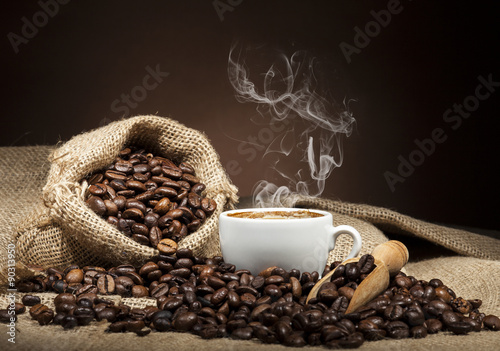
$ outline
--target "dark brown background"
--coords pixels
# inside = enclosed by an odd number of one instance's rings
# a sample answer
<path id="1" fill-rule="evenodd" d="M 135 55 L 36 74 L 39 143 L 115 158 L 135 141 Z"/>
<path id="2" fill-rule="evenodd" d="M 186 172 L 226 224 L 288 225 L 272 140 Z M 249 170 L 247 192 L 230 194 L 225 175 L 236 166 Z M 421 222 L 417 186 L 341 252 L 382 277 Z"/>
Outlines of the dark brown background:
<path id="1" fill-rule="evenodd" d="M 237 103 L 227 76 L 227 60 L 230 47 L 235 41 L 260 48 L 271 55 L 276 52 L 290 54 L 297 50 L 305 50 L 327 61 L 335 74 L 323 77 L 338 97 L 357 99 L 350 106 L 357 122 L 352 136 L 344 141 L 344 164 L 332 173 L 323 196 L 348 201 L 383 206 L 429 221 L 489 229 L 499 229 L 499 161 L 498 132 L 499 91 L 494 92 L 454 131 L 443 119 L 444 112 L 474 93 L 480 75 L 500 81 L 498 40 L 500 32 L 497 5 L 465 4 L 448 1 L 401 0 L 402 12 L 392 16 L 390 23 L 347 63 L 339 47 L 341 42 L 353 43 L 356 25 L 361 28 L 374 19 L 369 11 L 386 9 L 389 1 L 218 1 L 70 1 L 59 8 L 27 43 L 20 44 L 17 54 L 9 41 L 9 33 L 21 34 L 24 16 L 33 24 L 33 18 L 43 7 L 36 1 L 12 1 L 2 5 L 0 28 L 3 35 L 1 63 L 2 77 L 0 146 L 52 144 L 122 117 L 110 104 L 142 83 L 148 65 L 170 74 L 129 113 L 169 116 L 206 133 L 220 154 L 222 163 L 238 161 L 238 171 L 229 171 L 242 196 L 250 195 L 254 184 L 266 176 L 269 163 L 260 156 L 249 163 L 237 148 L 241 141 L 256 135 L 263 127 L 249 121 L 257 115 L 255 105 Z M 411 175 L 392 192 L 383 176 L 386 171 L 397 172 L 399 154 L 406 158 L 415 148 L 414 139 L 429 138 L 434 128 L 442 128 L 448 137 Z M 228 6 L 221 19 L 214 6 L 217 2 Z M 297 159 L 289 159 L 287 169 L 297 169 Z M 248 67 L 258 73 L 263 67 Z"/>

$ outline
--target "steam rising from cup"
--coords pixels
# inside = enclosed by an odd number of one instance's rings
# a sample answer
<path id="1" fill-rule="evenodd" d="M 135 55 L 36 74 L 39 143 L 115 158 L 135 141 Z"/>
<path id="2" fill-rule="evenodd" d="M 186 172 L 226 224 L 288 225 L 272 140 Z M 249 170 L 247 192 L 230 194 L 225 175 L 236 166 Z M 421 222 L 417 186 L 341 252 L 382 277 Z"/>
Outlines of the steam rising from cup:
<path id="1" fill-rule="evenodd" d="M 330 92 L 321 79 L 327 78 L 321 74 L 321 66 L 315 58 L 308 57 L 307 52 L 297 51 L 289 57 L 282 53 L 262 76 L 260 90 L 250 77 L 250 73 L 245 61 L 245 55 L 249 52 L 241 49 L 237 50 L 235 45 L 230 50 L 228 62 L 228 74 L 230 82 L 235 90 L 235 98 L 242 103 L 250 102 L 257 104 L 256 108 L 260 115 L 268 119 L 270 123 L 287 120 L 288 129 L 270 143 L 262 157 L 273 155 L 271 168 L 285 184 L 277 185 L 266 180 L 259 180 L 253 188 L 253 204 L 258 207 L 278 207 L 290 205 L 299 196 L 320 196 L 325 188 L 325 183 L 334 169 L 341 166 L 343 162 L 342 136 L 350 136 L 355 120 L 348 108 L 348 103 L 344 100 L 342 106 L 329 96 Z M 300 161 L 297 171 L 292 176 L 280 168 L 281 162 L 285 157 L 295 157 Z"/>

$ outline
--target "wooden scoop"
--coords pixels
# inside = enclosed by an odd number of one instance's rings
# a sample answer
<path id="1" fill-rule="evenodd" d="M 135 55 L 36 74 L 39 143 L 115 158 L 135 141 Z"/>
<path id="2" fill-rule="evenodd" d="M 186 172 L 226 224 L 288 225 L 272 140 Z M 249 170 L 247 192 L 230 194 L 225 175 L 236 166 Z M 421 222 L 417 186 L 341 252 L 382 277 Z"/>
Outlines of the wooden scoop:
<path id="1" fill-rule="evenodd" d="M 408 251 L 405 245 L 399 241 L 391 240 L 374 248 L 372 254 L 376 266 L 370 274 L 359 284 L 354 293 L 345 314 L 354 312 L 359 308 L 363 306 L 372 300 L 388 288 L 390 276 L 396 275 L 408 261 L 409 255 Z M 312 298 L 316 297 L 321 286 L 325 283 L 331 281 L 331 277 L 336 270 L 332 270 L 314 285 L 307 298 L 306 303 Z M 341 263 L 344 265 L 351 262 L 358 262 L 360 258 L 353 258 Z"/>

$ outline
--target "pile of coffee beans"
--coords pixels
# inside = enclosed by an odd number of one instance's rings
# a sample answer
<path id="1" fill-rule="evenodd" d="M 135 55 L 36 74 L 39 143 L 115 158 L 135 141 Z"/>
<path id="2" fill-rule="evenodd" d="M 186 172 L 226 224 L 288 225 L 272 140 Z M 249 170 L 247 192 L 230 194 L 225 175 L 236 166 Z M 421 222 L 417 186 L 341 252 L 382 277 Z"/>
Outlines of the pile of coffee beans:
<path id="1" fill-rule="evenodd" d="M 87 325 L 94 320 L 109 322 L 108 332 L 133 332 L 140 336 L 164 331 L 190 332 L 207 339 L 225 337 L 247 340 L 255 338 L 265 343 L 280 343 L 288 346 L 323 345 L 330 348 L 355 348 L 368 341 L 390 338 L 422 338 L 430 334 L 445 330 L 455 334 L 465 334 L 483 329 L 496 330 L 500 329 L 500 318 L 479 312 L 481 301 L 460 298 L 438 278 L 423 282 L 401 272 L 391 279 L 389 289 L 354 313 L 345 313 L 354 292 L 375 266 L 372 255 L 362 256 L 359 262 L 344 264 L 336 262 L 326 268 L 325 273 L 336 268 L 330 282 L 324 284 L 316 297 L 306 303 L 308 294 L 319 278 L 319 274 L 271 267 L 254 276 L 248 270 L 240 269 L 218 257 L 208 258 L 197 257 L 188 249 L 179 249 L 171 254 L 162 254 L 138 269 L 126 264 L 112 268 L 68 266 L 64 271 L 48 269 L 46 274 L 16 283 L 18 290 L 27 293 L 17 307 L 19 313 L 23 312 L 25 306 L 31 306 L 29 313 L 40 325 L 57 324 L 66 329 Z M 114 303 L 108 296 L 113 294 L 129 297 L 149 297 L 155 300 L 155 306 L 136 308 Z M 29 293 L 55 290 L 58 294 L 54 300 L 55 311 L 42 303 L 38 297 Z M 0 311 L 0 316 L 4 316 L 5 311 Z"/>
<path id="2" fill-rule="evenodd" d="M 185 161 L 177 165 L 171 160 L 148 153 L 144 150 L 131 147 L 121 151 L 115 161 L 103 171 L 90 175 L 87 179 L 89 185 L 86 203 L 93 211 L 138 243 L 157 248 L 160 242 L 164 238 L 177 242 L 187 235 L 196 231 L 215 210 L 217 205 L 215 201 L 202 195 L 206 187 L 195 175 L 195 169 Z"/>

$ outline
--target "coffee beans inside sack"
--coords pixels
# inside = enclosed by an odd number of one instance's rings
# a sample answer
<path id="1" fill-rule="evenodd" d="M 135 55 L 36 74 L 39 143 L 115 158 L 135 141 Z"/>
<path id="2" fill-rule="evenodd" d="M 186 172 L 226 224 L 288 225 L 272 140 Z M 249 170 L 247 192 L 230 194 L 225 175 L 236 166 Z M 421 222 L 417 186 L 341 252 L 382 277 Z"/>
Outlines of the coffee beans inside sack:
<path id="1" fill-rule="evenodd" d="M 167 158 L 156 156 L 143 150 L 132 147 L 122 149 L 113 163 L 104 170 L 90 175 L 86 180 L 89 184 L 86 200 L 87 205 L 97 214 L 104 218 L 122 232 L 138 243 L 156 248 L 163 252 L 169 252 L 172 240 L 175 244 L 188 235 L 196 231 L 215 210 L 217 206 L 216 201 L 202 196 L 206 186 L 196 177 L 194 168 L 186 162 L 177 164 Z"/>
<path id="2" fill-rule="evenodd" d="M 295 269 L 288 271 L 278 267 L 269 267 L 255 276 L 245 269 L 236 270 L 235 266 L 218 256 L 207 258 L 195 256 L 190 249 L 181 248 L 169 254 L 161 254 L 137 269 L 130 265 L 121 265 L 108 269 L 93 266 L 79 267 L 73 264 L 64 270 L 48 269 L 46 275 L 20 281 L 17 286 L 20 292 L 27 293 L 16 306 L 20 314 L 29 307 L 30 316 L 41 325 L 56 324 L 67 330 L 102 321 L 109 323 L 107 331 L 111 333 L 133 332 L 142 337 L 151 333 L 174 331 L 194 333 L 204 339 L 227 337 L 244 340 L 257 339 L 264 343 L 292 346 L 321 345 L 331 348 L 356 348 L 364 343 L 385 339 L 423 338 L 433 333 L 464 334 L 488 330 L 495 331 L 500 328 L 500 318 L 480 312 L 481 299 L 468 300 L 459 296 L 439 279 L 424 281 L 400 272 L 391 278 L 389 288 L 356 312 L 345 313 L 350 301 L 358 286 L 376 267 L 373 256 L 364 254 L 358 262 L 343 264 L 335 262 L 325 268 L 324 274 L 335 268 L 331 281 L 322 285 L 317 296 L 306 303 L 307 296 L 319 277 L 318 272 L 301 272 Z M 143 308 L 132 308 L 123 304 L 116 305 L 109 297 L 116 294 L 126 297 L 151 298 L 154 304 Z M 34 292 L 53 291 L 58 293 L 54 300 L 55 311 L 39 301 Z M 0 310 L 0 319 L 6 323 L 7 310 Z"/>

